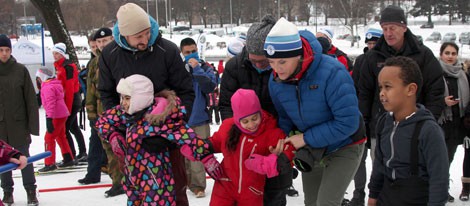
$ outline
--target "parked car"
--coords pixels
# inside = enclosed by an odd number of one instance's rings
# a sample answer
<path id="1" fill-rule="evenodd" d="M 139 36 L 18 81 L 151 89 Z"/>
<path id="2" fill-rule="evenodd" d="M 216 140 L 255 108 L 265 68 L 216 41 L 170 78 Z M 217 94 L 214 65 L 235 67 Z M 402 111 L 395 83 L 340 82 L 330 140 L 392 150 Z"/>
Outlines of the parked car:
<path id="1" fill-rule="evenodd" d="M 434 24 L 432 22 L 428 22 L 420 26 L 420 28 L 432 28 L 430 29 L 434 28 Z"/>
<path id="2" fill-rule="evenodd" d="M 455 42 L 457 38 L 456 39 L 456 34 L 453 32 L 448 32 L 450 33 L 446 33 L 443 37 L 441 41 L 441 43 L 446 42 Z"/>
<path id="3" fill-rule="evenodd" d="M 182 31 L 186 31 L 190 30 L 190 27 L 186 26 L 175 26 L 172 30 L 175 32 Z"/>
<path id="4" fill-rule="evenodd" d="M 470 32 L 462 32 L 459 37 L 459 43 L 463 44 L 470 45 Z"/>
<path id="5" fill-rule="evenodd" d="M 431 41 L 436 42 L 440 40 L 441 40 L 441 33 L 439 32 L 433 32 L 427 39 L 426 37 L 426 41 Z"/>

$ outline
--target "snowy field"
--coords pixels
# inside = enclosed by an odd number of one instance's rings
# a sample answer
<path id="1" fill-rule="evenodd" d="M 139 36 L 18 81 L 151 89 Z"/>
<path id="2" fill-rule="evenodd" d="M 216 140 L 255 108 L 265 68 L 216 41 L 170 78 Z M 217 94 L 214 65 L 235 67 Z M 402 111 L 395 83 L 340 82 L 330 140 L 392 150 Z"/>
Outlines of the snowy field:
<path id="1" fill-rule="evenodd" d="M 74 190 L 51 192 L 39 192 L 38 197 L 41 206 L 92 206 L 115 205 L 126 205 L 126 196 L 122 195 L 111 198 L 104 198 L 104 192 L 110 188 L 105 187 L 103 188 Z M 63 174 L 45 175 L 40 175 L 36 177 L 38 190 L 72 187 L 81 186 L 77 181 L 85 176 L 86 172 L 82 172 L 75 172 Z M 464 151 L 460 146 L 455 155 L 454 162 L 451 166 L 451 172 L 450 193 L 456 198 L 455 202 L 447 205 L 452 206 L 469 206 L 470 202 L 461 202 L 458 198 L 461 188 L 460 179 L 462 175 L 462 164 Z M 187 193 L 189 200 L 191 206 L 205 206 L 209 205 L 210 197 L 214 181 L 209 178 L 207 181 L 206 198 L 196 198 L 188 189 Z M 18 171 L 14 171 L 12 175 L 16 176 L 15 181 L 16 188 L 14 192 L 15 201 L 15 205 L 26 205 L 26 194 L 22 186 L 22 179 L 18 177 L 22 174 Z M 303 205 L 303 197 L 301 177 L 299 176 L 294 182 L 294 187 L 299 190 L 299 197 L 287 197 L 287 205 L 292 206 L 296 206 Z M 33 141 L 29 151 L 33 155 L 44 151 L 44 140 L 43 136 L 32 136 Z M 101 182 L 95 185 L 106 184 L 112 184 L 108 175 L 102 173 Z M 351 199 L 354 186 L 352 181 L 345 196 Z M 45 119 L 41 119 L 40 134 L 45 134 L 46 128 Z M 87 123 L 87 130 L 83 132 L 88 146 L 88 138 L 91 134 Z M 369 157 L 367 164 L 368 175 L 371 169 L 371 161 Z M 211 132 L 218 130 L 218 125 L 211 125 Z M 41 107 L 39 116 L 44 118 L 44 111 Z M 60 161 L 61 156 L 59 155 L 56 161 Z M 219 154 L 219 160 L 222 158 Z M 59 154 L 59 150 L 56 152 Z"/>

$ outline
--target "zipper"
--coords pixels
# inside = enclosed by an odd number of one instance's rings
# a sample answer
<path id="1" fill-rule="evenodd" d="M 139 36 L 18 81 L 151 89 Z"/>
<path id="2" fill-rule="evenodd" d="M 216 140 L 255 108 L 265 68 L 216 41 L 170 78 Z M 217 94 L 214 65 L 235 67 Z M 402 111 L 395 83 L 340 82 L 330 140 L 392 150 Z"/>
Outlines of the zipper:
<path id="1" fill-rule="evenodd" d="M 391 161 L 394 157 L 394 144 L 393 142 L 394 136 L 396 132 L 396 130 L 399 124 L 399 122 L 394 122 L 394 127 L 390 136 L 391 153 L 390 159 L 386 161 L 386 166 L 390 168 L 390 163 Z M 392 179 L 395 180 L 396 178 L 396 173 L 395 169 L 392 169 Z"/>
<path id="2" fill-rule="evenodd" d="M 243 171 L 242 173 L 243 167 L 243 163 L 242 165 L 243 157 L 242 159 L 243 155 L 243 150 L 246 139 L 246 136 L 244 136 L 242 141 L 240 150 L 239 159 L 239 172 L 240 170 L 239 183 L 238 191 L 239 195 L 241 193 L 242 183 L 242 179 Z"/>
<path id="3" fill-rule="evenodd" d="M 300 93 L 299 84 L 298 84 L 296 85 L 295 86 L 295 90 L 297 94 L 297 99 L 298 99 L 297 103 L 297 107 L 299 108 L 300 119 L 303 120 L 304 118 L 302 114 L 301 107 L 301 101 L 302 101 L 300 97 Z"/>

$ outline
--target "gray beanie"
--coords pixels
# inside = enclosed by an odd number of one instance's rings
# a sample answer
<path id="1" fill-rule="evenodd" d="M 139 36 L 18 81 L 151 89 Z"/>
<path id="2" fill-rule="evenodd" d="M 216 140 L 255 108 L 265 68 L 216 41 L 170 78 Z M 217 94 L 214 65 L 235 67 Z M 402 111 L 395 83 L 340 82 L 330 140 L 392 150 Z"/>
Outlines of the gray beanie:
<path id="1" fill-rule="evenodd" d="M 249 29 L 247 33 L 246 42 L 246 48 L 248 53 L 258 55 L 265 55 L 264 48 L 265 40 L 272 27 L 276 24 L 276 20 L 273 16 L 269 15 L 265 15 L 267 16 L 264 16 L 261 22 L 252 24 Z"/>

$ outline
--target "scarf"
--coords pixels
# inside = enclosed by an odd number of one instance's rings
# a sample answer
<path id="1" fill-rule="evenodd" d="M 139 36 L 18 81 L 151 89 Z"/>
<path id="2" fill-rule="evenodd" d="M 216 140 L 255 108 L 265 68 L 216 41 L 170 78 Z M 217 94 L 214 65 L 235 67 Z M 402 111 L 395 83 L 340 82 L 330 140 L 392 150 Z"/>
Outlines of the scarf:
<path id="1" fill-rule="evenodd" d="M 441 67 L 442 67 L 444 72 L 450 77 L 457 79 L 458 91 L 458 96 L 460 99 L 459 104 L 460 114 L 459 118 L 464 116 L 465 112 L 465 109 L 468 104 L 470 100 L 470 91 L 468 90 L 469 86 L 469 83 L 462 64 L 459 62 L 453 65 L 448 64 L 440 60 Z M 445 107 L 438 120 L 438 122 L 441 126 L 445 122 L 453 120 L 452 110 L 450 106 L 445 106 Z M 444 85 L 445 85 L 444 97 L 449 96 L 449 90 L 446 80 Z"/>

